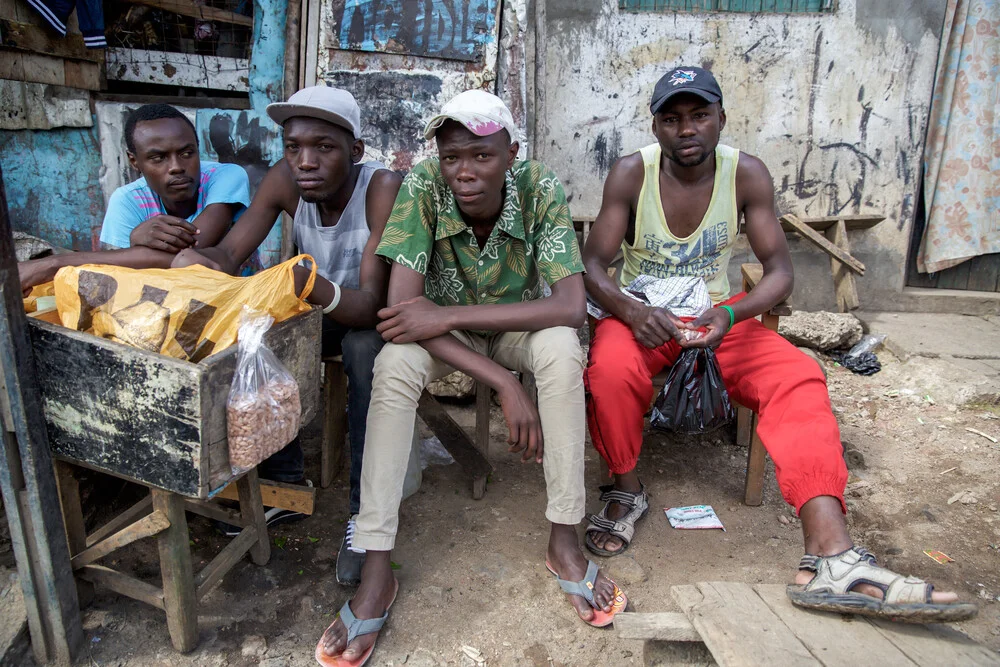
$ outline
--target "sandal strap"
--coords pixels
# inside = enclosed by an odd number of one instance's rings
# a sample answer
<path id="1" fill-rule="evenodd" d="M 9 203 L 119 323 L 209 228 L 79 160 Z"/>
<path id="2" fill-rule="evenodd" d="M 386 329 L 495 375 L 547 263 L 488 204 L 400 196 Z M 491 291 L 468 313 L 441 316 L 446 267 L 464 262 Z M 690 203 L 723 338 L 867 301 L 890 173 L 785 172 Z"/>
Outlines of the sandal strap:
<path id="1" fill-rule="evenodd" d="M 344 604 L 339 613 L 341 619 L 348 631 L 348 637 L 347 642 L 349 643 L 358 636 L 379 632 L 384 625 L 388 617 L 388 611 L 379 618 L 367 619 L 357 619 L 350 608 L 349 601 Z"/>
<path id="2" fill-rule="evenodd" d="M 922 603 L 930 602 L 933 586 L 918 578 L 901 575 L 878 565 L 874 554 L 863 548 L 857 547 L 826 558 L 806 554 L 800 562 L 800 569 L 816 572 L 815 576 L 806 586 L 807 590 L 824 590 L 837 594 L 851 594 L 855 586 L 862 583 L 874 586 L 882 590 L 884 603 L 893 604 Z"/>
<path id="3" fill-rule="evenodd" d="M 584 578 L 579 581 L 570 581 L 557 577 L 557 581 L 564 592 L 571 595 L 577 595 L 584 598 L 594 609 L 599 608 L 594 599 L 594 589 L 598 572 L 598 566 L 592 561 L 588 561 L 588 567 Z"/>
<path id="4" fill-rule="evenodd" d="M 610 485 L 601 489 L 609 489 L 601 496 L 606 502 L 600 513 L 588 515 L 589 524 L 584 532 L 604 532 L 621 540 L 626 544 L 630 544 L 634 535 L 636 522 L 648 509 L 648 499 L 644 490 L 636 494 L 620 491 L 615 491 Z M 612 502 L 619 502 L 629 508 L 627 513 L 616 520 L 609 519 L 606 514 Z M 612 494 L 622 494 L 627 496 L 627 502 L 615 500 Z"/>
<path id="5" fill-rule="evenodd" d="M 613 485 L 600 486 L 601 493 L 600 500 L 608 503 L 612 502 L 620 504 L 633 509 L 646 494 L 644 485 L 641 485 L 641 490 L 638 492 L 631 492 L 615 489 Z"/>

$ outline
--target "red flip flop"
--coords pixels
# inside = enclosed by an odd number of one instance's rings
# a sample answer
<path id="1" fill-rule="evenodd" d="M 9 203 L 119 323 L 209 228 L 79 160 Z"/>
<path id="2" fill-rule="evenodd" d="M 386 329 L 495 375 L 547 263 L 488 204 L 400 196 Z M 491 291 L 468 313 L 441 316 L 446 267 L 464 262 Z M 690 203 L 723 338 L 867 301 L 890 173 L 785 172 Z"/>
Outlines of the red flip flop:
<path id="1" fill-rule="evenodd" d="M 551 574 L 555 576 L 561 588 L 565 593 L 582 597 L 590 604 L 594 612 L 593 618 L 589 621 L 583 621 L 594 627 L 603 628 L 612 624 L 614 616 L 628 607 L 628 598 L 617 586 L 613 581 L 614 589 L 614 595 L 611 612 L 606 612 L 595 604 L 593 592 L 599 567 L 593 561 L 588 561 L 588 567 L 585 577 L 579 581 L 568 581 L 561 578 L 550 563 L 546 560 L 546 567 Z"/>
<path id="2" fill-rule="evenodd" d="M 385 612 L 381 617 L 373 619 L 357 619 L 350 608 L 349 601 L 345 603 L 337 615 L 344 623 L 348 631 L 348 644 L 360 635 L 378 633 L 384 625 L 398 593 L 399 587 L 398 581 L 394 581 L 394 591 L 393 596 Z M 315 649 L 315 657 L 318 663 L 326 667 L 361 667 L 368 661 L 375 647 L 374 642 L 364 654 L 354 661 L 347 660 L 340 656 L 328 656 L 323 650 L 322 635 Z M 327 628 L 332 627 L 333 623 Z"/>

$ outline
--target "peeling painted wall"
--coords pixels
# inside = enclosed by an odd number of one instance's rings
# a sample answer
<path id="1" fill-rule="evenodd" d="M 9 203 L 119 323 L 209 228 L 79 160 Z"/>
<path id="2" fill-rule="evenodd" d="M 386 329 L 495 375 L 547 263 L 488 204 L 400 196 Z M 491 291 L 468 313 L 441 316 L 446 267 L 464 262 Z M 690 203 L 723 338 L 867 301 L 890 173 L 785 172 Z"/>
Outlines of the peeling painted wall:
<path id="1" fill-rule="evenodd" d="M 55 244 L 77 250 L 98 249 L 100 229 L 108 197 L 114 189 L 138 176 L 128 167 L 122 131 L 127 110 L 139 106 L 97 102 L 93 128 L 43 131 L 0 131 L 0 158 L 13 227 L 38 236 Z M 185 108 L 181 97 L 175 105 L 192 119 L 198 132 L 202 159 L 233 162 L 245 167 L 250 175 L 252 193 L 268 168 L 281 157 L 280 129 L 265 114 L 267 103 L 282 100 L 287 0 L 256 0 L 255 7 L 254 45 L 250 65 L 249 97 L 252 109 L 243 111 Z M 269 266 L 279 261 L 281 231 L 278 223 L 258 251 L 255 266 Z"/>
<path id="2" fill-rule="evenodd" d="M 619 12 L 616 0 L 547 0 L 548 42 L 544 90 L 545 117 L 537 155 L 562 177 L 574 215 L 595 215 L 600 205 L 603 180 L 615 159 L 652 142 L 648 101 L 656 80 L 668 69 L 683 63 L 711 68 L 722 86 L 728 118 L 722 141 L 764 159 L 774 177 L 779 211 L 811 216 L 862 213 L 883 213 L 888 219 L 874 229 L 850 234 L 854 253 L 869 269 L 857 282 L 863 307 L 890 307 L 902 289 L 924 137 L 945 3 L 941 0 L 840 0 L 836 13 L 821 15 Z M 806 309 L 835 308 L 829 259 L 796 238 L 789 237 L 796 270 L 795 306 Z M 731 279 L 738 278 L 738 264 L 748 256 L 745 244 L 733 259 Z"/>
<path id="3" fill-rule="evenodd" d="M 422 136 L 423 126 L 445 102 L 458 93 L 471 88 L 480 88 L 496 93 L 501 49 L 508 53 L 521 49 L 522 55 L 517 61 L 503 60 L 505 83 L 500 93 L 510 104 L 523 134 L 527 120 L 523 85 L 523 41 L 524 25 L 518 25 L 518 11 L 524 17 L 527 0 L 508 0 L 502 3 L 479 0 L 457 0 L 445 3 L 433 2 L 440 15 L 477 16 L 487 4 L 497 14 L 493 20 L 480 22 L 489 30 L 473 41 L 478 49 L 473 60 L 466 61 L 455 59 L 460 53 L 436 53 L 431 57 L 408 54 L 343 49 L 344 3 L 336 0 L 324 0 L 321 10 L 319 80 L 350 91 L 357 97 L 362 113 L 363 138 L 367 144 L 367 158 L 381 160 L 392 169 L 404 172 L 421 160 L 433 154 L 433 142 L 426 142 Z M 402 0 L 386 4 L 403 8 L 420 4 Z M 453 9 L 443 14 L 440 6 L 450 5 Z M 444 24 L 442 35 L 451 33 L 449 27 Z M 522 142 L 522 154 L 527 148 L 526 142 Z"/>

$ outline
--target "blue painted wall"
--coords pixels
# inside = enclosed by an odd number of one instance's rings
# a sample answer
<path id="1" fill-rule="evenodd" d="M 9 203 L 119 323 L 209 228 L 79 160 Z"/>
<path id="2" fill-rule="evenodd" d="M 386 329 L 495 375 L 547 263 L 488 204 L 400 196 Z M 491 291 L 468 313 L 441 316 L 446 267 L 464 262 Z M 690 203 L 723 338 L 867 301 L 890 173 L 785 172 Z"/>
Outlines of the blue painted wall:
<path id="1" fill-rule="evenodd" d="M 0 159 L 9 211 L 14 229 L 43 238 L 56 245 L 77 250 L 88 250 L 98 246 L 99 227 L 105 210 L 99 179 L 101 164 L 96 122 L 92 128 L 65 128 L 43 131 L 0 131 Z"/>
<path id="2" fill-rule="evenodd" d="M 96 119 L 94 127 L 84 129 L 68 128 L 40 131 L 0 131 L 0 160 L 13 228 L 38 236 L 59 246 L 80 250 L 98 249 L 100 228 L 104 213 L 104 202 L 99 181 L 102 164 Z M 200 140 L 202 159 L 239 163 L 247 169 L 254 189 L 269 166 L 281 157 L 280 129 L 267 118 L 265 108 L 268 103 L 282 99 L 285 32 L 287 0 L 255 0 L 255 40 L 250 63 L 250 111 L 202 109 L 197 112 L 196 125 Z M 271 266 L 280 256 L 280 224 L 276 226 L 257 253 L 256 266 Z"/>

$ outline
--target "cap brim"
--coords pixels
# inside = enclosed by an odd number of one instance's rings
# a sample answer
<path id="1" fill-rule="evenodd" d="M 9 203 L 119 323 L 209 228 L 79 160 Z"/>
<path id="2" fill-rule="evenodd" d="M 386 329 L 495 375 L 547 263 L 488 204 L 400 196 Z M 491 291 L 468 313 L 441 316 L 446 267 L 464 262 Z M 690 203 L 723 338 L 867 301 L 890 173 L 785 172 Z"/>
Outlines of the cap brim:
<path id="1" fill-rule="evenodd" d="M 491 123 L 495 124 L 495 130 L 490 124 L 480 127 L 476 126 L 480 124 L 481 114 L 469 114 L 453 113 L 451 114 L 439 114 L 433 117 L 426 125 L 424 131 L 424 136 L 426 140 L 430 140 L 435 136 L 436 132 L 446 121 L 451 120 L 459 123 L 464 127 L 477 136 L 490 136 L 502 130 L 507 130 L 510 135 L 510 130 L 501 122 L 497 120 L 491 119 Z M 515 137 L 511 136 L 511 141 L 516 141 Z M 489 131 L 482 131 L 485 127 Z"/>
<path id="2" fill-rule="evenodd" d="M 653 101 L 650 105 L 650 109 L 651 113 L 655 113 L 671 98 L 681 94 L 691 94 L 699 97 L 710 103 L 720 102 L 722 98 L 718 95 L 707 91 L 690 88 L 680 88 L 682 89 L 671 90 L 665 95 Z"/>
<path id="3" fill-rule="evenodd" d="M 358 134 L 347 119 L 337 114 L 310 106 L 286 103 L 271 103 L 266 108 L 267 115 L 276 123 L 282 125 L 291 117 L 307 117 L 323 120 L 347 130 L 355 139 L 359 138 Z"/>

